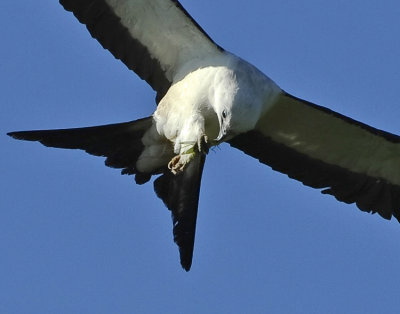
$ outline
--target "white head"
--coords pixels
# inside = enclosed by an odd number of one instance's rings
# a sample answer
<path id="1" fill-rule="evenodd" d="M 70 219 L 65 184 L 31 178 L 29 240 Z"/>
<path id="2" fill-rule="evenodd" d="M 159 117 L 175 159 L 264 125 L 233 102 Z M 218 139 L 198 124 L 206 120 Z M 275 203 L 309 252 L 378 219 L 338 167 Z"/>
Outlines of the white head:
<path id="1" fill-rule="evenodd" d="M 241 133 L 244 133 L 253 129 L 257 122 L 261 111 L 259 106 L 252 104 L 235 103 L 236 101 L 226 105 L 226 104 L 220 108 L 218 106 L 214 106 L 215 113 L 217 114 L 219 125 L 219 133 L 215 141 L 225 141 Z"/>

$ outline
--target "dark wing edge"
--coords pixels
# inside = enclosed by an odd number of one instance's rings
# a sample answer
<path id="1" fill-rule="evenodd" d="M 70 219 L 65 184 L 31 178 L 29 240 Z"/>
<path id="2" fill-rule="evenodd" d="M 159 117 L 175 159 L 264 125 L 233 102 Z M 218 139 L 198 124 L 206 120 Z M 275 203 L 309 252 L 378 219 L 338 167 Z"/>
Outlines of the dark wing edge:
<path id="1" fill-rule="evenodd" d="M 164 203 L 171 212 L 173 223 L 173 228 L 174 242 L 178 245 L 179 249 L 181 265 L 186 271 L 190 270 L 192 262 L 194 246 L 198 206 L 202 174 L 205 161 L 206 155 L 202 153 L 197 153 L 192 161 L 185 167 L 183 171 L 175 175 L 168 169 L 165 169 L 164 173 L 154 181 L 154 189 L 157 195 Z"/>
<path id="2" fill-rule="evenodd" d="M 229 141 L 230 145 L 257 159 L 262 163 L 268 165 L 273 169 L 301 182 L 305 185 L 318 189 L 323 189 L 321 193 L 333 195 L 337 200 L 347 203 L 356 203 L 357 207 L 365 212 L 376 213 L 389 221 L 393 215 L 400 222 L 400 185 L 389 178 L 385 178 L 384 171 L 379 175 L 379 160 L 374 160 L 374 152 L 371 152 L 371 160 L 367 160 L 364 171 L 360 171 L 360 167 L 351 168 L 371 150 L 380 149 L 380 142 L 386 143 L 381 145 L 393 145 L 398 150 L 388 152 L 399 155 L 392 156 L 392 165 L 395 171 L 400 172 L 400 137 L 384 131 L 376 129 L 323 107 L 319 106 L 284 93 L 277 105 L 284 103 L 290 105 L 279 112 L 276 110 L 271 112 L 271 117 L 261 122 L 270 126 L 258 125 L 254 130 L 237 136 Z M 310 138 L 312 150 L 303 149 L 299 143 L 307 140 L 300 130 L 297 139 L 293 130 L 304 126 L 317 136 Z M 314 152 L 325 150 L 332 154 L 337 154 L 337 164 L 333 158 L 328 162 L 322 158 L 315 158 Z M 293 143 L 280 138 L 278 134 L 290 135 L 295 138 Z M 345 124 L 349 129 L 336 135 L 336 127 L 342 129 Z M 351 144 L 353 147 L 362 146 L 352 152 Z M 289 114 L 292 109 L 296 117 Z M 317 116 L 308 113 L 316 111 Z M 285 123 L 292 126 L 286 128 Z M 340 142 L 344 142 L 342 147 Z"/>
<path id="3" fill-rule="evenodd" d="M 153 47 L 143 43 L 141 38 L 135 38 L 127 25 L 124 25 L 124 21 L 131 21 L 137 19 L 149 19 L 149 17 L 140 15 L 140 12 L 136 12 L 140 7 L 144 5 L 145 1 L 140 2 L 135 6 L 130 6 L 128 10 L 116 11 L 119 6 L 124 4 L 117 2 L 110 4 L 103 0 L 60 0 L 61 5 L 68 11 L 72 12 L 81 23 L 85 24 L 91 35 L 94 38 L 106 49 L 110 51 L 115 58 L 120 60 L 131 70 L 137 73 L 140 78 L 144 80 L 157 92 L 156 101 L 158 103 L 168 90 L 172 82 L 171 72 L 176 73 L 170 69 L 181 65 L 175 61 L 173 62 L 164 57 L 165 53 L 155 57 Z M 174 49 L 177 55 L 182 51 L 191 45 L 195 46 L 200 44 L 205 45 L 211 44 L 216 50 L 223 51 L 210 37 L 189 14 L 178 1 L 174 0 L 166 1 L 179 10 L 179 16 L 175 16 L 174 20 L 168 20 L 171 24 L 177 22 L 173 31 L 178 35 L 186 36 L 189 41 L 193 31 L 204 37 L 200 42 L 196 41 L 190 42 L 183 46 L 175 47 L 176 43 L 171 41 L 159 42 L 154 46 L 161 45 L 164 51 Z M 161 4 L 156 2 L 153 6 L 150 2 L 145 12 L 149 12 L 154 10 L 155 15 L 159 18 L 168 12 Z M 154 27 L 159 28 L 158 33 L 163 34 L 164 31 L 163 24 L 158 22 L 152 14 Z M 193 26 L 190 31 L 178 23 L 185 19 Z M 192 47 L 191 51 L 195 54 L 199 52 L 201 47 Z M 150 38 L 151 43 L 158 40 Z M 141 30 L 143 36 L 147 35 Z M 196 55 L 191 59 L 196 59 Z"/>
<path id="4" fill-rule="evenodd" d="M 85 24 L 92 37 L 98 40 L 102 47 L 110 51 L 115 58 L 121 60 L 129 69 L 134 71 L 139 77 L 147 82 L 157 93 L 157 102 L 164 96 L 171 84 L 165 75 L 164 71 L 159 61 L 153 58 L 147 48 L 138 40 L 131 36 L 128 29 L 121 23 L 120 17 L 116 15 L 110 6 L 104 0 L 59 0 L 66 11 L 71 11 L 82 24 Z"/>
<path id="5" fill-rule="evenodd" d="M 142 142 L 142 138 L 144 134 L 152 125 L 152 117 L 149 117 L 129 122 L 90 127 L 66 129 L 26 131 L 12 132 L 7 134 L 15 139 L 31 141 L 37 141 L 48 147 L 52 147 L 70 149 L 81 149 L 92 155 L 107 157 L 105 163 L 108 166 L 114 168 L 122 168 L 122 174 L 136 174 L 135 179 L 138 184 L 146 183 L 150 178 L 151 174 L 140 173 L 135 167 L 136 162 L 143 150 L 144 146 Z"/>

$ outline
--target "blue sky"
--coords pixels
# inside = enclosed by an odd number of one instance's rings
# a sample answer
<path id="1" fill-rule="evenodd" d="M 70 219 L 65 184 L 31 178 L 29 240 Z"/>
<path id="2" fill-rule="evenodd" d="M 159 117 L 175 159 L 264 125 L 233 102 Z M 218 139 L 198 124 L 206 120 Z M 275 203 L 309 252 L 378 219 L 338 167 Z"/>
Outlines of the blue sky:
<path id="1" fill-rule="evenodd" d="M 376 313 L 397 313 L 399 308 L 400 256 L 400 224 L 358 211 L 354 205 L 346 205 L 288 178 L 227 145 L 211 151 L 206 164 L 202 183 L 193 268 L 188 274 L 179 265 L 178 251 L 172 240 L 172 224 L 169 213 L 155 196 L 151 184 L 137 187 L 131 177 L 120 176 L 119 171 L 104 167 L 102 159 L 77 151 L 50 149 L 35 143 L 15 141 L 5 135 L 7 131 L 87 126 L 127 121 L 150 115 L 155 108 L 153 90 L 98 45 L 79 23 L 55 1 L 19 1 L 3 0 L 0 5 L 1 62 L 0 67 L 0 174 L 0 252 L 0 312 L 5 313 Z M 393 0 L 337 0 L 200 1 L 184 0 L 182 4 L 217 43 L 254 64 L 290 93 L 327 107 L 379 128 L 400 134 L 400 103 L 398 95 L 400 76 L 400 2 Z"/>

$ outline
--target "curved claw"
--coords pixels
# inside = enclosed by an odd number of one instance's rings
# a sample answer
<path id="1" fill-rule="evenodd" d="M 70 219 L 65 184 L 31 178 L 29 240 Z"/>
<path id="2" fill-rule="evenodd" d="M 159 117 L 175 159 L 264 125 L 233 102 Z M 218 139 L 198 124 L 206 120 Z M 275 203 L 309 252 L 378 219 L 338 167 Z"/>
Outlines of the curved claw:
<path id="1" fill-rule="evenodd" d="M 198 151 L 203 154 L 208 154 L 209 148 L 208 140 L 208 136 L 204 134 L 203 135 L 199 137 L 197 144 L 198 147 Z"/>
<path id="2" fill-rule="evenodd" d="M 172 173 L 176 175 L 177 174 L 180 172 L 182 172 L 186 165 L 194 158 L 196 153 L 194 151 L 190 153 L 186 153 L 174 156 L 168 164 L 168 169 L 170 169 Z"/>
<path id="3" fill-rule="evenodd" d="M 208 154 L 209 148 L 208 137 L 204 134 L 198 138 L 197 144 L 197 148 L 196 149 L 196 144 L 191 147 L 192 148 L 180 154 L 173 157 L 168 164 L 168 169 L 170 169 L 172 173 L 176 175 L 180 172 L 182 172 L 185 167 L 195 156 L 195 154 L 200 153 L 204 155 Z"/>

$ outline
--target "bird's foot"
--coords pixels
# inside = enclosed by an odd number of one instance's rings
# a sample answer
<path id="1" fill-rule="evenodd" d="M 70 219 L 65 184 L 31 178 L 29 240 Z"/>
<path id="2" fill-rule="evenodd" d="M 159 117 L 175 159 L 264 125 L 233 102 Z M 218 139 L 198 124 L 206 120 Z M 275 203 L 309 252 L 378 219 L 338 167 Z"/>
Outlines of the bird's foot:
<path id="1" fill-rule="evenodd" d="M 184 170 L 185 166 L 194 158 L 197 153 L 207 154 L 209 150 L 208 139 L 207 135 L 203 134 L 204 135 L 200 136 L 197 142 L 197 148 L 196 145 L 193 146 L 188 150 L 178 155 L 174 156 L 168 164 L 168 170 L 169 168 L 174 175 L 175 173 L 175 175 Z"/>
<path id="2" fill-rule="evenodd" d="M 168 167 L 171 171 L 175 175 L 182 171 L 189 162 L 194 158 L 195 154 L 195 153 L 192 149 L 191 151 L 193 152 L 185 152 L 185 153 L 174 156 L 168 164 Z"/>

